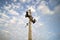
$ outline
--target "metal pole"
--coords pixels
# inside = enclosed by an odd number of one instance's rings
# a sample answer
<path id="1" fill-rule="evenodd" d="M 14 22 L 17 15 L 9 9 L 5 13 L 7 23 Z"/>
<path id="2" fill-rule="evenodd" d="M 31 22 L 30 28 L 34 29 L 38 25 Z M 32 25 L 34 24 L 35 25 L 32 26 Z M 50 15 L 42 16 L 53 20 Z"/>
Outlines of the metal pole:
<path id="1" fill-rule="evenodd" d="M 31 20 L 29 18 L 29 29 L 28 36 L 28 40 L 32 40 L 32 29 L 31 24 Z"/>
<path id="2" fill-rule="evenodd" d="M 29 23 L 26 25 L 30 26 L 28 28 L 28 40 L 32 40 L 32 28 L 31 24 L 33 23 L 33 24 L 37 21 L 34 19 L 33 18 L 31 14 L 31 10 L 29 10 L 27 11 L 26 12 L 25 18 L 26 17 L 30 18 L 29 19 Z"/>

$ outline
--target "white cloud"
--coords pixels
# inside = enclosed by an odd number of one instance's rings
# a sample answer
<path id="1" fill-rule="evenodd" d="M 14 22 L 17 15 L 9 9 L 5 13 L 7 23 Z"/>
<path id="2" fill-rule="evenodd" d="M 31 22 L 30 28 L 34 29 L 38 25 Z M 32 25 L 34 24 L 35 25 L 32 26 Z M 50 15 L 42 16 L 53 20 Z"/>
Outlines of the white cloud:
<path id="1" fill-rule="evenodd" d="M 19 19 L 18 24 L 24 24 L 23 20 L 21 19 Z"/>
<path id="2" fill-rule="evenodd" d="M 17 19 L 14 17 L 10 20 L 10 24 L 11 23 L 15 24 Z"/>
<path id="3" fill-rule="evenodd" d="M 7 22 L 7 21 L 10 17 L 4 13 L 1 13 L 0 23 L 2 23 Z"/>
<path id="4" fill-rule="evenodd" d="M 55 13 L 60 13 L 60 5 L 59 5 L 55 7 L 54 10 Z"/>
<path id="5" fill-rule="evenodd" d="M 25 2 L 28 0 L 19 0 L 24 3 Z"/>
<path id="6" fill-rule="evenodd" d="M 12 9 L 7 11 L 10 13 L 10 14 L 18 16 L 20 14 Z"/>
<path id="7" fill-rule="evenodd" d="M 18 17 L 13 16 L 12 19 L 9 20 L 8 23 L 5 24 L 6 26 L 11 25 L 11 27 L 13 23 L 15 25 L 16 23 L 16 26 L 19 25 L 17 26 L 22 25 L 25 23 L 25 19 L 23 15 L 21 15 Z"/>
<path id="8" fill-rule="evenodd" d="M 26 2 L 28 0 L 23 0 L 21 1 Z"/>
<path id="9" fill-rule="evenodd" d="M 13 9 L 20 8 L 20 3 L 15 3 L 17 4 L 12 3 L 11 5 Z"/>
<path id="10" fill-rule="evenodd" d="M 1 16 L 5 18 L 10 18 L 4 13 L 3 12 Z"/>
<path id="11" fill-rule="evenodd" d="M 46 4 L 49 4 L 47 2 L 43 1 L 42 1 L 38 8 L 43 14 L 54 14 L 54 11 L 51 11 Z"/>
<path id="12" fill-rule="evenodd" d="M 19 8 L 21 6 L 17 5 L 13 5 L 13 8 Z"/>
<path id="13" fill-rule="evenodd" d="M 28 9 L 31 9 L 32 12 L 35 12 L 36 11 L 34 7 L 32 6 L 28 6 Z"/>
<path id="14" fill-rule="evenodd" d="M 4 9 L 7 10 L 11 9 L 12 5 L 8 4 L 7 6 L 4 6 Z"/>
<path id="15" fill-rule="evenodd" d="M 37 23 L 38 26 L 42 28 L 44 27 L 44 24 L 39 22 L 40 23 Z"/>
<path id="16" fill-rule="evenodd" d="M 20 8 L 20 3 L 15 3 L 17 4 L 12 3 L 11 4 L 7 4 L 7 7 L 5 4 L 4 9 L 6 10 L 13 9 Z"/>
<path id="17" fill-rule="evenodd" d="M 36 16 L 36 15 L 32 18 L 36 19 L 37 23 L 40 18 L 40 16 Z"/>
<path id="18" fill-rule="evenodd" d="M 0 40 L 10 40 L 11 36 L 10 32 L 6 30 L 0 30 Z"/>
<path id="19" fill-rule="evenodd" d="M 12 14 L 13 15 L 18 16 L 20 14 L 18 12 L 13 9 L 15 9 L 20 7 L 20 3 L 17 3 L 17 5 L 14 5 L 13 3 L 11 4 L 6 5 L 8 6 L 4 6 L 4 9 L 8 11 L 8 13 Z"/>
<path id="20" fill-rule="evenodd" d="M 6 30 L 1 30 L 6 33 L 10 33 L 10 32 Z"/>
<path id="21" fill-rule="evenodd" d="M 18 0 L 13 0 L 15 2 Z"/>
<path id="22" fill-rule="evenodd" d="M 45 25 L 41 23 L 38 25 L 43 26 Z"/>

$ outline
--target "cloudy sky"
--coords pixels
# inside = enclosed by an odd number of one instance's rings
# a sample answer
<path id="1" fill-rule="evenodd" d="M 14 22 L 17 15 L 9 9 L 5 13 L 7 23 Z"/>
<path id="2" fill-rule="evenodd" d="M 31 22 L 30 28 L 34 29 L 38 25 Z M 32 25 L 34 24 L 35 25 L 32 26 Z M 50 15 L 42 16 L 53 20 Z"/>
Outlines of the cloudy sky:
<path id="1" fill-rule="evenodd" d="M 32 37 L 33 35 L 33 40 L 60 40 L 60 0 L 0 0 L 0 40 L 27 40 L 28 38 L 28 25 L 26 28 L 26 23 L 28 23 L 28 18 L 25 18 L 25 14 L 27 14 L 25 12 L 29 9 L 31 9 L 32 13 L 32 16 L 37 20 L 35 24 L 32 24 L 32 35 L 33 33 Z"/>

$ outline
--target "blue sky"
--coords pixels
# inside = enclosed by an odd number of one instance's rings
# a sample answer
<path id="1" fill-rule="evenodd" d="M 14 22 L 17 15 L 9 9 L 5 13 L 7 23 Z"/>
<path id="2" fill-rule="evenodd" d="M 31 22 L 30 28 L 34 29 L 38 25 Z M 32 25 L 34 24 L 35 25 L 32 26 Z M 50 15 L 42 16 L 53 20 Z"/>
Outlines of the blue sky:
<path id="1" fill-rule="evenodd" d="M 32 24 L 32 35 L 33 33 L 32 37 L 33 35 L 33 40 L 60 40 L 60 0 L 0 0 L 0 40 L 27 40 L 28 36 L 28 27 L 29 26 L 25 27 L 27 22 L 28 22 L 28 18 L 25 18 L 25 14 L 27 14 L 25 12 L 29 9 L 31 9 L 32 13 L 32 16 L 37 20 L 35 24 Z"/>

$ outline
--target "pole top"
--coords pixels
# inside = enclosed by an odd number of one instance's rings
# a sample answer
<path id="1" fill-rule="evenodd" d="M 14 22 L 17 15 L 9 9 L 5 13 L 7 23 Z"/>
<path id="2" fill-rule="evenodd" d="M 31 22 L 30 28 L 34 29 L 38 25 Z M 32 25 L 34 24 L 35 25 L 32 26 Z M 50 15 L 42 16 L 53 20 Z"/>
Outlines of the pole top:
<path id="1" fill-rule="evenodd" d="M 34 19 L 33 18 L 31 13 L 31 9 L 30 8 L 27 12 L 26 10 L 26 14 L 25 17 L 28 17 L 33 24 L 37 21 Z"/>

